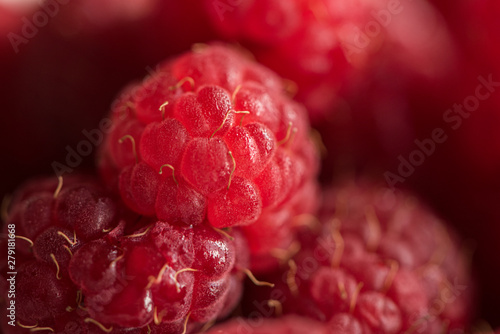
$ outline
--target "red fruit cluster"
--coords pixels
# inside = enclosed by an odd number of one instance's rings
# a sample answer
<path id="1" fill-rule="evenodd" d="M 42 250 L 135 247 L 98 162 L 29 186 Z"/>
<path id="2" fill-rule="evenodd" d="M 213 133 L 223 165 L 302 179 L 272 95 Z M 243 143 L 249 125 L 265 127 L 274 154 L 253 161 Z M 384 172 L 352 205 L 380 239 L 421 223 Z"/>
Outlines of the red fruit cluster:
<path id="1" fill-rule="evenodd" d="M 296 313 L 350 329 L 345 333 L 399 333 L 411 330 L 418 332 L 433 333 L 467 328 L 470 312 L 471 285 L 467 274 L 468 270 L 466 260 L 459 251 L 453 237 L 439 219 L 413 198 L 387 189 L 368 186 L 347 185 L 327 194 L 321 215 L 321 224 L 312 222 L 300 235 L 300 243 L 295 248 L 301 250 L 295 256 L 292 249 L 289 257 L 284 259 L 284 268 L 264 279 L 277 284 L 271 292 L 251 291 L 245 303 L 251 310 L 250 316 L 270 316 L 273 312 L 266 305 L 266 299 L 278 304 L 284 313 Z"/>
<path id="2" fill-rule="evenodd" d="M 348 184 L 323 193 L 322 209 L 316 181 L 319 161 L 308 118 L 318 127 L 314 138 L 322 137 L 329 158 L 322 162 L 323 178 L 339 180 L 358 172 L 371 172 L 416 189 L 470 238 L 477 240 L 473 263 L 480 277 L 481 299 L 478 311 L 492 326 L 483 333 L 498 327 L 499 266 L 493 255 L 498 251 L 498 169 L 500 162 L 499 112 L 499 4 L 498 0 L 413 1 L 383 0 L 119 0 L 31 1 L 0 5 L 0 71 L 10 84 L 0 91 L 4 112 L 2 150 L 7 157 L 0 192 L 8 192 L 17 181 L 66 157 L 66 165 L 52 164 L 60 172 L 71 173 L 73 168 L 95 168 L 92 145 L 100 145 L 97 162 L 105 188 L 95 178 L 75 175 L 31 182 L 2 202 L 0 298 L 1 333 L 52 332 L 56 333 L 183 334 L 203 332 L 232 313 L 247 315 L 216 326 L 210 333 L 352 333 L 357 334 L 466 332 L 474 315 L 468 257 L 459 251 L 456 237 L 425 207 L 410 196 L 365 184 Z M 90 130 L 118 88 L 145 70 L 150 76 L 127 87 L 111 108 L 112 130 Z M 217 44 L 202 44 L 214 39 L 235 42 L 250 52 Z M 48 140 L 42 148 L 23 138 L 26 134 Z M 181 52 L 187 52 L 152 69 L 149 65 Z M 242 286 L 245 273 L 253 283 L 270 287 Z M 275 285 L 257 281 L 249 270 Z M 385 172 L 398 170 L 399 181 Z M 15 302 L 15 326 L 10 323 Z M 37 99 L 24 99 L 27 90 Z M 244 290 L 247 298 L 236 307 Z"/>

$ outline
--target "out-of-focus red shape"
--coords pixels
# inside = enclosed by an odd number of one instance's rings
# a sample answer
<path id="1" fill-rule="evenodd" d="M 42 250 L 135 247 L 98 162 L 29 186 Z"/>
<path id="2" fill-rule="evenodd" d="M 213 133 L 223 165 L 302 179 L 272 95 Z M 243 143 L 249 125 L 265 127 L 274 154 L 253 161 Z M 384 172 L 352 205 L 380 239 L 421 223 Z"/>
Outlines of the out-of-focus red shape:
<path id="1" fill-rule="evenodd" d="M 297 85 L 297 99 L 306 105 L 314 122 L 318 123 L 328 117 L 332 117 L 343 103 L 342 91 L 359 72 L 375 68 L 387 63 L 403 67 L 415 75 L 432 80 L 441 77 L 449 71 L 454 59 L 454 49 L 443 18 L 435 8 L 427 2 L 399 2 L 375 0 L 340 1 L 336 0 L 318 0 L 314 1 L 296 0 L 287 2 L 251 0 L 230 1 L 218 0 L 206 0 L 205 3 L 213 23 L 222 35 L 241 44 L 254 53 L 257 59 Z"/>

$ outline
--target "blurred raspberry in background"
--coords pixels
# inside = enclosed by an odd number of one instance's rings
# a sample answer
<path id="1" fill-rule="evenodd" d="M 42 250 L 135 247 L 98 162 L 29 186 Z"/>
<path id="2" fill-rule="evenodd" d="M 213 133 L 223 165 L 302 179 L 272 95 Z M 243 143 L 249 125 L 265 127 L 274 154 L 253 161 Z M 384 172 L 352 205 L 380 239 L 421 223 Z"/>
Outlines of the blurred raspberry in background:
<path id="1" fill-rule="evenodd" d="M 297 99 L 309 109 L 312 120 L 318 122 L 334 115 L 343 102 L 342 90 L 364 70 L 386 66 L 389 62 L 391 67 L 396 66 L 408 74 L 433 80 L 440 78 L 450 70 L 454 59 L 454 48 L 442 15 L 427 2 L 368 0 L 345 1 L 331 0 L 262 1 L 256 0 L 205 0 L 206 8 L 213 23 L 223 37 L 241 44 L 253 52 L 259 61 L 275 70 L 285 78 L 293 81 L 297 88 Z"/>

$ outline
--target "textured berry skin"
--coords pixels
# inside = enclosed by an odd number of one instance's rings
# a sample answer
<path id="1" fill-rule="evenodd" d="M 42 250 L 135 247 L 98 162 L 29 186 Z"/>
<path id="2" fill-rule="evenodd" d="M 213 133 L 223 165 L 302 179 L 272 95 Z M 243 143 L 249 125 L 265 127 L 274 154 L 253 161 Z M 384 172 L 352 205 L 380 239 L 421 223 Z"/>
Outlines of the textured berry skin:
<path id="1" fill-rule="evenodd" d="M 309 125 L 304 108 L 286 97 L 279 77 L 267 69 L 245 58 L 243 54 L 223 45 L 201 45 L 186 54 L 160 65 L 157 72 L 142 83 L 128 87 L 114 105 L 112 112 L 113 126 L 101 150 L 99 165 L 104 179 L 119 191 L 125 203 L 135 212 L 184 226 L 197 225 L 207 219 L 212 226 L 219 228 L 242 225 L 259 229 L 266 224 L 266 216 L 279 214 L 293 216 L 313 210 L 317 191 L 315 177 L 317 171 L 318 159 L 315 148 L 309 136 Z M 293 237 L 292 227 L 284 226 L 282 240 L 271 247 L 279 247 Z M 250 247 L 254 249 L 252 242 L 249 236 Z"/>
<path id="2" fill-rule="evenodd" d="M 117 226 L 120 209 L 114 198 L 98 184 L 94 178 L 89 176 L 73 175 L 64 178 L 61 184 L 56 177 L 30 181 L 16 191 L 5 214 L 4 234 L 15 228 L 15 269 L 6 266 L 13 262 L 2 261 L 2 275 L 7 275 L 3 280 L 9 277 L 6 272 L 17 271 L 16 280 L 16 321 L 25 326 L 49 327 L 55 330 L 59 319 L 76 312 L 78 304 L 78 288 L 71 280 L 68 273 L 69 263 L 77 250 L 89 242 L 102 237 Z M 2 238 L 2 253 L 7 254 L 7 238 Z M 4 330 L 8 333 L 16 333 L 16 329 L 4 324 Z M 2 286 L 2 295 L 7 301 L 7 286 Z M 24 330 L 19 326 L 21 332 L 29 331 L 29 329 Z"/>
<path id="3" fill-rule="evenodd" d="M 343 87 L 358 70 L 377 66 L 390 60 L 424 76 L 435 76 L 449 65 L 441 59 L 443 52 L 448 53 L 451 48 L 448 34 L 440 16 L 427 2 L 423 2 L 394 6 L 386 1 L 361 0 L 346 2 L 335 0 L 313 0 L 273 1 L 261 0 L 219 1 L 205 0 L 205 5 L 214 25 L 223 37 L 237 41 L 252 51 L 260 62 L 276 71 L 284 77 L 294 81 L 297 86 L 297 99 L 306 105 L 313 121 L 324 120 L 326 115 L 331 115 L 332 107 L 343 107 L 338 95 Z"/>
<path id="4" fill-rule="evenodd" d="M 410 196 L 370 185 L 357 185 L 353 183 L 339 187 L 325 194 L 325 200 L 320 217 L 321 223 L 314 221 L 300 233 L 300 251 L 284 261 L 284 268 L 262 279 L 277 284 L 271 291 L 257 290 L 248 285 L 249 292 L 245 302 L 249 316 L 256 312 L 263 316 L 271 316 L 275 309 L 269 307 L 266 301 L 272 299 L 280 302 L 284 314 L 295 313 L 314 318 L 340 328 L 351 328 L 348 333 L 401 333 L 410 329 L 427 333 L 440 333 L 444 330 L 467 329 L 472 308 L 471 297 L 474 289 L 471 283 L 465 258 L 459 251 L 454 238 L 442 223 L 422 205 Z"/>
<path id="5" fill-rule="evenodd" d="M 205 224 L 190 228 L 176 226 L 160 221 L 144 221 L 145 226 L 129 235 L 124 235 L 117 238 L 104 238 L 87 243 L 76 252 L 69 265 L 69 274 L 74 283 L 81 289 L 85 306 L 91 318 L 108 328 L 139 328 L 157 330 L 162 333 L 179 333 L 186 322 L 189 328 L 199 328 L 202 324 L 228 315 L 237 303 L 242 291 L 243 269 L 248 268 L 248 255 L 247 246 L 240 232 L 236 231 L 231 232 L 232 236 L 218 231 Z"/>
<path id="6" fill-rule="evenodd" d="M 300 334 L 304 333 L 317 334 L 324 334 L 331 333 L 325 325 L 317 321 L 308 318 L 290 315 L 275 319 L 258 319 L 258 321 L 241 318 L 236 318 L 222 324 L 216 326 L 209 330 L 206 334 L 236 334 L 240 333 L 257 334 Z M 343 334 L 348 332 L 334 331 L 335 334 Z"/>

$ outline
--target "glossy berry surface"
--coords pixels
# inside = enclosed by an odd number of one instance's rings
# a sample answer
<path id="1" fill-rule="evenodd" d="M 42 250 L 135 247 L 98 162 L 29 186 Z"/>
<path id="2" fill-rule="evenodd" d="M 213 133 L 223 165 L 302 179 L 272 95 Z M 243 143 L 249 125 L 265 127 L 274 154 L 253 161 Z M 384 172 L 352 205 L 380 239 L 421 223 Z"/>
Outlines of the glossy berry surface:
<path id="1" fill-rule="evenodd" d="M 408 195 L 369 185 L 348 184 L 338 187 L 326 194 L 319 222 L 314 219 L 300 234 L 300 242 L 285 260 L 281 270 L 263 277 L 267 281 L 276 283 L 276 287 L 270 291 L 256 290 L 251 287 L 245 302 L 250 318 L 256 313 L 267 318 L 276 312 L 276 303 L 284 314 L 295 313 L 318 319 L 332 326 L 351 327 L 350 333 L 399 333 L 411 330 L 438 333 L 448 330 L 468 328 L 471 312 L 471 297 L 474 290 L 464 255 L 460 251 L 452 233 L 424 206 Z M 275 304 L 271 308 L 267 302 L 272 299 Z"/>

